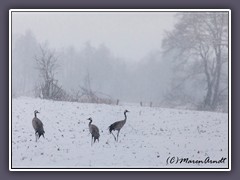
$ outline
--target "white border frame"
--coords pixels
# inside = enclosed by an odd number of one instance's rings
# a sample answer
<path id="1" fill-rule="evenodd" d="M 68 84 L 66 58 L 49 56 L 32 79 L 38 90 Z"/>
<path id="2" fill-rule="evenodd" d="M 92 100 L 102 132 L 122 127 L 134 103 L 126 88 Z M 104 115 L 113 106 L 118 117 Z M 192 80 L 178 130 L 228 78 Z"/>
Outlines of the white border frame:
<path id="1" fill-rule="evenodd" d="M 231 171 L 231 10 L 229 9 L 10 9 L 9 12 L 9 171 Z M 67 168 L 69 169 L 53 168 L 46 169 L 36 168 L 31 169 L 23 168 L 25 169 L 17 168 L 12 168 L 12 141 L 11 143 L 12 135 L 12 91 L 12 77 L 11 79 L 12 73 L 11 71 L 12 63 L 12 12 L 22 12 L 22 11 L 26 12 L 27 11 L 32 12 L 36 11 L 45 12 L 68 12 L 72 11 L 73 12 L 77 12 L 81 11 L 84 12 L 89 11 L 96 12 L 106 12 L 110 11 L 123 12 L 127 11 L 130 12 L 151 12 L 149 11 L 156 12 L 170 12 L 168 11 L 177 12 L 193 12 L 197 11 L 202 12 L 206 12 L 213 11 L 217 12 L 224 11 L 229 13 L 229 46 L 228 55 L 229 59 L 228 66 L 228 80 L 229 84 L 228 92 L 229 96 L 228 102 L 229 100 L 228 107 L 229 107 L 228 112 L 228 122 L 229 130 L 228 138 L 229 142 L 228 147 L 229 147 L 228 151 L 229 159 L 228 158 L 229 167 L 228 169 L 208 168 L 201 169 L 191 168 L 193 169 L 188 168 L 184 169 L 185 168 L 170 168 L 148 169 L 143 168 L 139 169 L 130 168 L 128 169 L 115 168 L 113 169 L 96 169 L 92 168 L 86 169 L 75 169 Z"/>

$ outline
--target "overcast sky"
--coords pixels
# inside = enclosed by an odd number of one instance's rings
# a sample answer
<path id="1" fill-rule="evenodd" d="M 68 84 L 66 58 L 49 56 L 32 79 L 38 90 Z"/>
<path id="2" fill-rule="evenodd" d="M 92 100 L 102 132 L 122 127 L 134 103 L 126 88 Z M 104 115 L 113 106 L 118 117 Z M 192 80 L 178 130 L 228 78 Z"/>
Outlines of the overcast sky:
<path id="1" fill-rule="evenodd" d="M 49 45 L 54 48 L 59 48 L 73 46 L 77 49 L 80 49 L 86 41 L 90 41 L 94 46 L 103 43 L 109 48 L 115 57 L 119 57 L 127 60 L 138 61 L 153 50 L 160 50 L 161 45 L 161 41 L 165 32 L 163 31 L 172 29 L 175 21 L 174 16 L 175 13 L 165 12 L 13 12 L 12 21 L 12 26 L 13 34 L 23 34 L 30 29 L 39 42 L 43 42 L 48 41 Z"/>

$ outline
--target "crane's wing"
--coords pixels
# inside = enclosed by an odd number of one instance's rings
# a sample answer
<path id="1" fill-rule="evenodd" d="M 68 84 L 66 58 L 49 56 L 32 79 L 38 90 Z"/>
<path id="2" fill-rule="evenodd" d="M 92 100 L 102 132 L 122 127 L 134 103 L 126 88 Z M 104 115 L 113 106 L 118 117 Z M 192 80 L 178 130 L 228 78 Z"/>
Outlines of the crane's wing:
<path id="1" fill-rule="evenodd" d="M 42 121 L 37 118 L 33 118 L 32 122 L 33 128 L 34 126 L 35 131 L 44 131 L 43 128 L 43 123 L 41 122 Z"/>
<path id="2" fill-rule="evenodd" d="M 100 136 L 98 127 L 94 125 L 92 125 L 92 134 L 94 134 L 98 136 Z"/>

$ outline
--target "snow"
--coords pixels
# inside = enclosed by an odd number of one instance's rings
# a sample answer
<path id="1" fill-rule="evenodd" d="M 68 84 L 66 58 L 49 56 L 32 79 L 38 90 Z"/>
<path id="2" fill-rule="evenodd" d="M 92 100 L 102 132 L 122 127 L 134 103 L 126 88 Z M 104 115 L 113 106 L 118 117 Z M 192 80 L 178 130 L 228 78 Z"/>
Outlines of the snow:
<path id="1" fill-rule="evenodd" d="M 157 107 L 141 107 L 137 104 L 112 105 L 54 101 L 30 98 L 26 97 L 21 97 L 12 99 L 12 168 L 228 168 L 228 160 L 224 163 L 203 164 L 181 163 L 167 164 L 167 159 L 172 157 L 187 158 L 194 160 L 203 160 L 209 157 L 213 160 L 219 160 L 223 157 L 228 159 L 228 118 L 228 114 L 224 113 L 220 113 L 193 111 L 161 108 Z M 127 115 L 127 121 L 120 133 L 119 138 L 119 142 L 115 142 L 113 136 L 109 134 L 108 127 L 113 122 L 124 119 L 123 111 L 126 109 L 130 111 Z M 32 122 L 34 109 L 39 111 L 38 118 L 42 120 L 45 131 L 45 138 L 41 138 L 36 143 Z M 91 136 L 88 129 L 89 117 L 93 118 L 93 124 L 97 125 L 100 131 L 100 143 L 97 142 L 91 146 Z"/>

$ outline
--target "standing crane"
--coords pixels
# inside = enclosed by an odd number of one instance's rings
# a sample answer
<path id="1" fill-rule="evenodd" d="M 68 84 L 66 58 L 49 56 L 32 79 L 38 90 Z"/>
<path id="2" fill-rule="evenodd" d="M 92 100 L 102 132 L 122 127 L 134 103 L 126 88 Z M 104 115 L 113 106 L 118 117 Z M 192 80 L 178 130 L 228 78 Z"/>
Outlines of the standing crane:
<path id="1" fill-rule="evenodd" d="M 124 125 L 126 122 L 127 118 L 126 113 L 130 111 L 126 110 L 124 112 L 124 116 L 125 116 L 124 120 L 119 121 L 115 122 L 109 126 L 109 131 L 114 137 L 115 141 L 118 141 L 119 133 L 121 129 Z M 112 131 L 116 131 L 114 130 L 118 131 L 117 134 L 117 139 L 116 137 L 112 132 Z"/>
<path id="2" fill-rule="evenodd" d="M 35 131 L 36 141 L 37 143 L 37 141 L 41 136 L 41 134 L 44 138 L 44 134 L 45 132 L 43 128 L 43 124 L 41 120 L 37 118 L 37 113 L 39 113 L 36 109 L 34 112 L 34 118 L 32 120 L 32 124 Z"/>
<path id="3" fill-rule="evenodd" d="M 90 117 L 91 118 L 86 119 L 90 121 L 89 124 L 89 130 L 92 136 L 91 139 L 91 147 L 93 143 L 93 138 L 94 140 L 94 144 L 97 139 L 99 143 L 99 136 L 100 138 L 99 130 L 97 126 L 93 124 L 91 124 L 92 122 L 92 118 Z"/>

